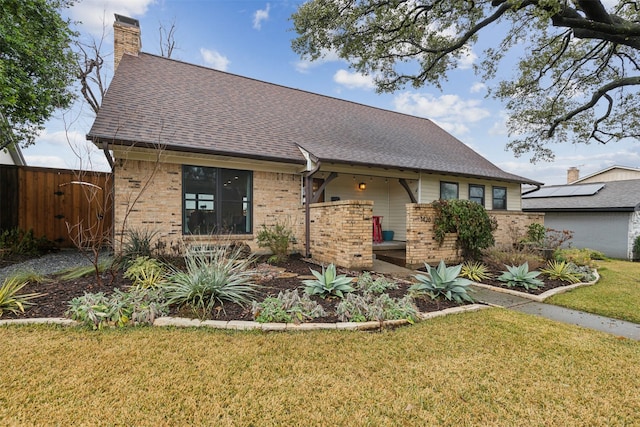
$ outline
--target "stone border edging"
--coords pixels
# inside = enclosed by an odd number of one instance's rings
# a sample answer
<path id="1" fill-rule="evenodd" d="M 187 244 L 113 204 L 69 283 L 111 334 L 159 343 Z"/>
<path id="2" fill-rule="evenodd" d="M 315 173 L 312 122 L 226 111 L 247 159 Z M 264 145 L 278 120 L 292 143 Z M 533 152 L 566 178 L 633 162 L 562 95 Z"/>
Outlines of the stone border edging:
<path id="1" fill-rule="evenodd" d="M 368 331 L 401 326 L 411 323 L 407 319 L 391 320 L 380 322 L 373 321 L 367 322 L 308 323 L 262 323 L 251 321 L 241 321 L 237 320 L 225 321 L 208 320 L 202 321 L 197 319 L 170 317 L 161 317 L 154 320 L 153 327 L 178 327 L 182 328 L 197 327 L 207 327 L 215 329 L 238 330 L 261 330 L 266 332 L 285 331 L 339 330 L 347 330 Z M 0 325 L 55 324 L 66 326 L 78 326 L 79 322 L 65 318 L 26 318 L 24 319 L 14 319 L 0 320 Z M 419 320 L 426 320 L 447 315 L 475 311 L 491 307 L 483 304 L 471 304 L 463 306 L 449 308 L 435 312 L 419 313 Z"/>
<path id="2" fill-rule="evenodd" d="M 600 277 L 596 269 L 592 270 L 596 278 L 590 282 L 583 282 L 555 288 L 538 295 L 529 294 L 525 292 L 521 292 L 516 290 L 493 286 L 480 283 L 475 283 L 472 285 L 482 288 L 498 292 L 521 297 L 533 300 L 537 302 L 543 302 L 548 298 L 554 295 L 564 293 L 580 287 L 593 285 L 599 281 Z"/>

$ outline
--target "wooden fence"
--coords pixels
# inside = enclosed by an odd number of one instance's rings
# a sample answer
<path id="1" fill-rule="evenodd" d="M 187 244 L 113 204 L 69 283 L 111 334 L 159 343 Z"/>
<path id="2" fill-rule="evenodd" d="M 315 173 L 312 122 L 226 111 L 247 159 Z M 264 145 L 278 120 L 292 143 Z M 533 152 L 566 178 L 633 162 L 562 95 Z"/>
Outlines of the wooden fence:
<path id="1" fill-rule="evenodd" d="M 112 175 L 109 173 L 0 165 L 0 229 L 4 230 L 17 227 L 23 230 L 33 230 L 34 237 L 45 237 L 63 247 L 74 247 L 73 239 L 70 235 L 68 226 L 72 227 L 72 236 L 77 233 L 79 226 L 86 231 L 91 229 L 91 234 L 98 235 L 112 236 L 113 218 Z"/>

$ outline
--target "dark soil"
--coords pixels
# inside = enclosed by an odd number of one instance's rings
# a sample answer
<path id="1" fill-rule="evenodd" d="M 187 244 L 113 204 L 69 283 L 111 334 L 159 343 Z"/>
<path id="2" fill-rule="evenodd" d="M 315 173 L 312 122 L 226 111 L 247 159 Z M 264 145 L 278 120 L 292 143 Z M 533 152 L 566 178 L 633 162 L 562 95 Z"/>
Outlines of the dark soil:
<path id="1" fill-rule="evenodd" d="M 537 278 L 544 282 L 544 286 L 537 289 L 527 289 L 520 287 L 508 287 L 505 283 L 498 280 L 494 277 L 497 277 L 502 273 L 498 272 L 493 273 L 494 278 L 484 280 L 482 283 L 488 285 L 530 294 L 533 295 L 539 295 L 550 290 L 555 288 L 567 286 L 572 284 L 564 281 L 551 279 L 547 276 L 541 273 Z"/>
<path id="2" fill-rule="evenodd" d="M 1 319 L 27 318 L 64 317 L 70 300 L 85 293 L 92 293 L 103 292 L 107 294 L 111 293 L 115 287 L 125 291 L 132 283 L 119 274 L 114 277 L 108 273 L 102 276 L 102 284 L 98 284 L 95 275 L 73 280 L 62 280 L 58 277 L 49 277 L 47 282 L 43 283 L 29 284 L 22 289 L 20 293 L 28 293 L 35 292 L 46 294 L 35 300 L 35 305 L 27 309 L 24 314 L 16 315 L 5 312 Z M 260 273 L 256 278 L 261 287 L 256 300 L 261 301 L 268 296 L 275 296 L 282 290 L 301 288 L 304 278 L 312 278 L 310 269 L 321 271 L 321 267 L 300 258 L 292 257 L 287 261 L 274 266 L 259 262 L 257 268 Z M 250 306 L 243 307 L 236 304 L 228 303 L 213 312 L 212 320 L 254 320 Z M 428 298 L 416 300 L 416 305 L 421 312 L 431 312 L 457 306 L 457 303 L 444 300 L 432 300 Z M 336 299 L 324 299 L 316 297 L 311 297 L 324 307 L 329 316 L 312 320 L 318 323 L 329 323 L 339 321 L 335 313 Z M 404 296 L 411 284 L 407 279 L 395 278 L 400 288 L 388 292 L 390 296 L 397 298 Z M 187 317 L 196 317 L 190 309 L 184 308 L 172 307 L 170 314 L 174 316 Z M 356 277 L 359 272 L 338 269 L 338 273 Z"/>

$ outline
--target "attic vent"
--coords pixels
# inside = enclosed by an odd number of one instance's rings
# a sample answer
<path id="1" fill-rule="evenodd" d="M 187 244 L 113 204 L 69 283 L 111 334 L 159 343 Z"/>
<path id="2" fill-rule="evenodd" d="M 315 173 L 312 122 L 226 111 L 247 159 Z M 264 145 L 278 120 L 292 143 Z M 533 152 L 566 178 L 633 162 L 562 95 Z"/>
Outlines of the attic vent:
<path id="1" fill-rule="evenodd" d="M 139 28 L 140 27 L 139 22 L 139 20 L 124 16 L 116 14 L 114 14 L 116 22 L 132 26 Z"/>

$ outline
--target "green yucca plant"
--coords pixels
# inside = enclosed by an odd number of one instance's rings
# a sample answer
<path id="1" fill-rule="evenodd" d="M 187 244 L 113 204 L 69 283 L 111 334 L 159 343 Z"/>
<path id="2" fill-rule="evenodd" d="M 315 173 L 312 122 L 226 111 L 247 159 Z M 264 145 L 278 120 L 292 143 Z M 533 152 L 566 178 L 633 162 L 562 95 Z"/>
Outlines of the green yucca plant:
<path id="1" fill-rule="evenodd" d="M 560 280 L 565 282 L 574 283 L 578 283 L 581 279 L 581 275 L 575 272 L 575 266 L 571 263 L 567 263 L 564 261 L 558 261 L 552 260 L 548 262 L 547 267 L 539 270 L 550 278 L 556 280 Z"/>
<path id="2" fill-rule="evenodd" d="M 6 278 L 1 287 L 0 288 L 0 318 L 3 314 L 5 310 L 14 314 L 24 313 L 25 309 L 33 305 L 32 300 L 44 295 L 39 293 L 17 294 L 29 282 L 20 280 L 16 277 Z"/>
<path id="3" fill-rule="evenodd" d="M 486 265 L 480 262 L 468 261 L 462 264 L 461 269 L 460 276 L 471 280 L 475 282 L 481 282 L 492 277 Z"/>

